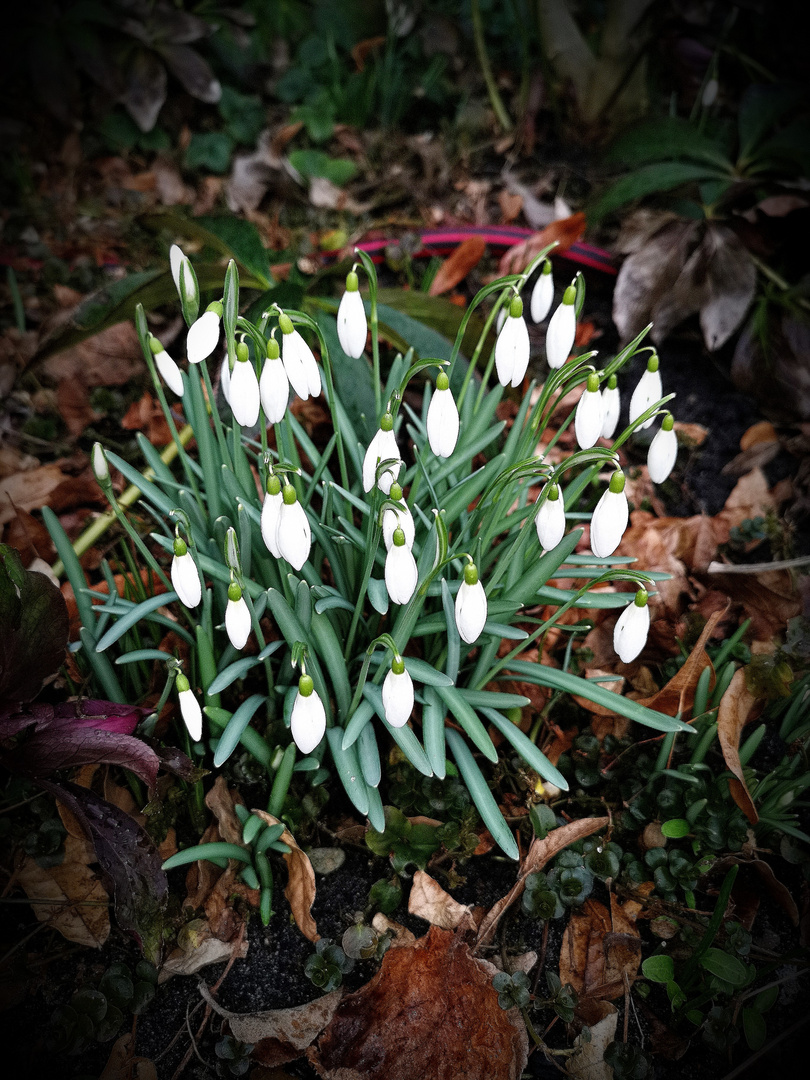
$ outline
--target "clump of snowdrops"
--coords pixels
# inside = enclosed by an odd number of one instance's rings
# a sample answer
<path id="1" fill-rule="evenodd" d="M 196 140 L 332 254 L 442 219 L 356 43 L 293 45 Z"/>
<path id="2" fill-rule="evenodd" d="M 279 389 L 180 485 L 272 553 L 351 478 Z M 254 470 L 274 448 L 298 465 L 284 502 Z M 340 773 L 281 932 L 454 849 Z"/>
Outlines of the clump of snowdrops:
<path id="1" fill-rule="evenodd" d="M 531 381 L 510 427 L 495 417 L 507 387 L 523 387 L 531 352 L 521 294 L 537 271 L 529 311 L 536 322 L 548 317 L 555 290 L 546 251 L 525 272 L 490 283 L 473 299 L 448 357 L 397 355 L 383 380 L 380 357 L 376 275 L 371 259 L 358 250 L 335 321 L 272 305 L 253 322 L 241 316 L 236 264 L 228 266 L 222 296 L 200 313 L 200 293 L 191 261 L 175 246 L 170 262 L 188 330 L 185 365 L 170 357 L 138 309 L 136 327 L 174 442 L 175 469 L 142 437 L 147 473 L 96 444 L 95 473 L 125 529 L 164 590 L 143 600 L 89 593 L 65 537 L 48 518 L 80 600 L 82 656 L 109 697 L 123 700 L 122 667 L 152 671 L 155 659 L 165 663 L 165 685 L 152 717 L 176 694 L 187 747 L 209 769 L 218 769 L 241 744 L 268 774 L 271 812 L 280 813 L 294 772 L 316 785 L 337 778 L 360 814 L 384 830 L 381 756 L 390 741 L 426 777 L 459 773 L 498 845 L 514 859 L 519 851 L 487 782 L 484 763 L 515 755 L 538 774 L 540 783 L 566 789 L 566 780 L 513 720 L 530 700 L 498 686 L 510 678 L 584 696 L 657 731 L 682 730 L 686 725 L 611 693 L 599 684 L 522 656 L 569 608 L 621 608 L 613 642 L 625 663 L 642 652 L 649 624 L 648 593 L 656 575 L 641 575 L 615 553 L 628 521 L 628 505 L 617 450 L 633 431 L 661 420 L 648 457 L 653 480 L 663 481 L 678 452 L 654 351 L 637 339 L 608 362 L 591 353 L 570 359 L 585 287 L 578 275 L 550 317 L 547 334 L 548 375 L 540 387 Z M 367 356 L 376 410 L 371 441 L 361 439 L 335 389 L 335 367 Z M 555 402 L 578 384 L 584 388 L 578 405 L 562 428 L 573 422 L 580 449 L 556 465 L 537 448 Z M 138 487 L 155 523 L 151 548 L 136 531 L 113 493 L 109 465 Z M 324 398 L 334 425 L 326 446 L 316 446 L 290 408 L 291 396 Z M 621 368 L 640 350 L 649 353 L 647 370 L 632 395 L 629 427 L 617 436 Z M 487 313 L 485 328 L 469 362 L 459 354 L 469 317 L 479 307 Z M 168 625 L 186 645 L 181 659 L 158 647 Z M 408 384 L 427 377 L 420 411 L 404 402 Z M 163 384 L 181 401 L 188 427 L 178 432 Z M 492 355 L 484 356 L 484 342 L 501 309 L 505 312 Z M 630 581 L 632 591 L 591 592 L 595 585 Z M 579 509 L 595 484 L 602 492 L 591 514 Z M 553 577 L 583 582 L 576 591 L 548 587 Z M 575 553 L 589 517 L 591 553 Z M 556 614 L 545 620 L 537 613 L 556 603 Z M 561 627 L 572 637 L 586 622 Z M 154 544 L 166 551 L 166 562 L 154 558 Z M 185 449 L 192 432 L 198 454 Z"/>

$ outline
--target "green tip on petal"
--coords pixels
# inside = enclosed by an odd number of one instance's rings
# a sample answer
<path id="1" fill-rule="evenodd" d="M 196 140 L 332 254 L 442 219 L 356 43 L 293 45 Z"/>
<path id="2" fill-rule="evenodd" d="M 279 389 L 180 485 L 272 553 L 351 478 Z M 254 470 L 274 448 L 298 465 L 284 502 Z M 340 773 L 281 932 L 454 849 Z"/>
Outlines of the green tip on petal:
<path id="1" fill-rule="evenodd" d="M 599 376 L 595 371 L 588 374 L 587 383 L 587 391 L 593 393 L 598 392 L 599 388 Z"/>
<path id="2" fill-rule="evenodd" d="M 180 537 L 176 537 L 173 544 L 173 554 L 179 558 L 187 554 L 187 546 L 184 540 Z"/>
<path id="3" fill-rule="evenodd" d="M 307 697 L 311 696 L 314 690 L 314 684 L 312 678 L 308 675 L 304 674 L 299 679 L 299 692 L 302 697 Z"/>
<path id="4" fill-rule="evenodd" d="M 382 431 L 393 431 L 393 417 L 390 412 L 386 412 L 383 416 L 380 423 L 380 427 Z"/>
<path id="5" fill-rule="evenodd" d="M 401 655 L 396 655 L 392 663 L 391 670 L 396 675 L 402 675 L 405 671 L 405 665 Z"/>
<path id="6" fill-rule="evenodd" d="M 674 427 L 674 418 L 671 413 L 667 413 L 664 417 L 662 423 L 662 430 L 667 431 L 672 431 Z"/>
<path id="7" fill-rule="evenodd" d="M 161 342 L 154 336 L 150 334 L 149 339 L 149 348 L 153 355 L 154 355 L 165 350 Z"/>
<path id="8" fill-rule="evenodd" d="M 230 601 L 237 602 L 242 598 L 242 590 L 237 582 L 231 582 L 228 588 L 228 598 Z"/>
<path id="9" fill-rule="evenodd" d="M 190 685 L 186 676 L 181 671 L 176 678 L 176 688 L 178 693 L 182 693 L 190 689 Z"/>
<path id="10" fill-rule="evenodd" d="M 659 368 L 659 358 L 656 353 L 652 353 L 649 358 L 647 364 L 647 371 L 651 373 L 657 372 Z"/>
<path id="11" fill-rule="evenodd" d="M 346 281 L 346 292 L 355 292 L 359 290 L 359 281 L 357 273 L 352 270 L 347 274 Z"/>
<path id="12" fill-rule="evenodd" d="M 514 296 L 510 302 L 509 311 L 510 318 L 520 318 L 523 313 L 523 302 L 519 296 Z"/>
<path id="13" fill-rule="evenodd" d="M 293 505 L 297 500 L 297 496 L 294 486 L 287 482 L 284 486 L 282 494 L 284 505 Z"/>
<path id="14" fill-rule="evenodd" d="M 223 313 L 223 304 L 219 301 L 215 301 L 208 305 L 206 312 L 214 312 L 217 316 L 221 318 Z"/>
<path id="15" fill-rule="evenodd" d="M 249 359 L 249 350 L 247 344 L 243 341 L 236 344 L 236 360 L 240 362 L 247 362 Z"/>
<path id="16" fill-rule="evenodd" d="M 268 494 L 275 496 L 281 492 L 281 481 L 277 474 L 272 474 L 267 478 L 266 489 Z"/>
<path id="17" fill-rule="evenodd" d="M 571 306 L 575 303 L 576 297 L 576 287 L 572 284 L 567 287 L 564 293 L 562 303 Z"/>
<path id="18" fill-rule="evenodd" d="M 541 273 L 545 275 L 551 274 L 552 270 L 552 266 L 550 260 L 546 259 L 543 264 L 541 269 Z"/>
<path id="19" fill-rule="evenodd" d="M 612 474 L 609 486 L 610 493 L 619 494 L 624 490 L 626 480 L 625 475 L 622 470 L 617 470 Z"/>
<path id="20" fill-rule="evenodd" d="M 294 331 L 294 327 L 291 319 L 286 313 L 282 312 L 280 315 L 278 320 L 279 326 L 283 334 L 288 335 Z"/>
<path id="21" fill-rule="evenodd" d="M 393 545 L 397 547 L 401 547 L 405 545 L 406 541 L 404 532 L 400 525 L 393 532 Z"/>
<path id="22" fill-rule="evenodd" d="M 401 486 L 397 482 L 393 482 L 390 489 L 389 494 L 390 499 L 395 502 L 401 501 L 403 497 L 403 492 Z"/>
<path id="23" fill-rule="evenodd" d="M 547 497 L 549 501 L 556 502 L 560 496 L 559 492 L 559 488 L 557 484 L 551 484 L 549 488 L 548 495 Z"/>
<path id="24" fill-rule="evenodd" d="M 445 391 L 449 389 L 449 379 L 446 373 L 442 371 L 438 376 L 436 382 L 436 389 L 440 391 Z"/>
<path id="25" fill-rule="evenodd" d="M 278 359 L 280 354 L 280 348 L 278 343 L 274 337 L 271 337 L 267 343 L 267 358 L 273 360 Z"/>
<path id="26" fill-rule="evenodd" d="M 617 388 L 618 382 L 617 375 L 613 374 L 609 376 L 607 387 L 608 389 L 613 390 Z"/>
<path id="27" fill-rule="evenodd" d="M 641 587 L 636 593 L 634 601 L 635 606 L 640 607 L 640 608 L 646 606 L 648 601 L 648 594 L 646 590 Z"/>
<path id="28" fill-rule="evenodd" d="M 479 578 L 477 567 L 473 563 L 469 563 L 464 569 L 464 582 L 469 586 L 473 586 L 478 582 Z"/>

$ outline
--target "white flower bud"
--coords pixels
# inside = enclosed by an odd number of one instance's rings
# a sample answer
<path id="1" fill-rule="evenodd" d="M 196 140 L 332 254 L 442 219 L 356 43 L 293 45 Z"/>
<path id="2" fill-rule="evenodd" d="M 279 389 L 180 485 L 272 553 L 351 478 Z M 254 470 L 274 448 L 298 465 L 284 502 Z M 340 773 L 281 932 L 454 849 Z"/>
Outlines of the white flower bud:
<path id="1" fill-rule="evenodd" d="M 324 706 L 318 694 L 313 689 L 312 679 L 305 674 L 299 680 L 299 689 L 296 695 L 291 715 L 291 733 L 294 741 L 300 752 L 305 755 L 309 754 L 320 744 L 326 729 L 326 716 Z"/>
<path id="2" fill-rule="evenodd" d="M 382 698 L 386 721 L 393 727 L 403 727 L 410 717 L 414 706 L 414 689 L 411 677 L 405 668 L 401 658 L 396 658 L 385 679 L 382 688 Z"/>
<path id="3" fill-rule="evenodd" d="M 573 349 L 576 333 L 576 315 L 575 310 L 576 288 L 572 284 L 566 290 L 562 302 L 552 315 L 547 329 L 546 340 L 546 348 L 547 360 L 550 368 L 555 369 L 562 367 Z"/>
<path id="4" fill-rule="evenodd" d="M 413 554 L 406 544 L 403 530 L 399 527 L 394 533 L 392 546 L 388 551 L 385 564 L 385 584 L 392 603 L 403 605 L 408 603 L 416 589 L 418 578 L 418 570 Z"/>
<path id="5" fill-rule="evenodd" d="M 649 474 L 652 481 L 658 484 L 663 483 L 669 476 L 675 464 L 678 449 L 677 438 L 674 428 L 674 422 L 671 414 L 667 414 L 662 422 L 662 426 L 653 438 L 649 448 L 647 461 Z"/>
<path id="6" fill-rule="evenodd" d="M 615 651 L 623 663 L 630 663 L 640 654 L 646 644 L 650 625 L 650 616 L 647 600 L 647 592 L 641 588 L 636 594 L 634 601 L 625 608 L 619 617 L 614 629 L 613 642 Z"/>
<path id="7" fill-rule="evenodd" d="M 202 587 L 198 570 L 192 556 L 188 551 L 186 543 L 178 537 L 174 543 L 174 553 L 171 565 L 170 574 L 173 587 L 182 603 L 189 608 L 194 608 L 200 603 Z"/>
<path id="8" fill-rule="evenodd" d="M 602 396 L 599 386 L 599 378 L 594 372 L 588 376 L 586 387 L 578 402 L 575 417 L 575 432 L 578 443 L 581 449 L 588 449 L 594 446 L 601 435 L 604 419 Z"/>
<path id="9" fill-rule="evenodd" d="M 181 672 L 176 679 L 176 686 L 178 693 L 178 700 L 182 718 L 193 741 L 198 742 L 202 737 L 202 712 L 198 702 L 190 688 L 188 680 Z"/>
<path id="10" fill-rule="evenodd" d="M 248 358 L 240 359 L 240 353 L 243 349 L 247 354 L 247 347 L 241 344 L 237 348 L 237 358 L 231 375 L 229 391 L 229 402 L 236 422 L 244 427 L 253 427 L 258 421 L 260 402 L 260 394 L 259 385 L 253 365 Z"/>
<path id="11" fill-rule="evenodd" d="M 215 349 L 219 341 L 221 312 L 215 308 L 206 311 L 193 323 L 188 332 L 186 346 L 189 363 L 197 364 L 206 359 Z"/>
<path id="12" fill-rule="evenodd" d="M 547 316 L 553 302 L 554 292 L 554 287 L 551 264 L 548 260 L 546 260 L 536 281 L 531 295 L 530 308 L 532 320 L 536 323 L 543 321 Z"/>
<path id="13" fill-rule="evenodd" d="M 311 548 L 311 528 L 307 515 L 297 498 L 296 492 L 292 485 L 286 484 L 283 490 L 282 504 L 280 508 L 276 542 L 280 554 L 296 571 L 300 571 L 309 556 Z"/>
<path id="14" fill-rule="evenodd" d="M 527 326 L 522 314 L 523 306 L 519 297 L 513 297 L 509 307 L 509 312 L 496 341 L 495 350 L 495 361 L 498 378 L 502 387 L 510 384 L 515 388 L 521 384 L 526 373 L 530 355 L 530 344 Z"/>
<path id="15" fill-rule="evenodd" d="M 264 542 L 270 552 L 277 558 L 281 558 L 281 552 L 278 546 L 278 530 L 283 499 L 280 483 L 277 477 L 271 477 L 270 484 L 278 489 L 274 491 L 268 490 L 264 500 L 261 515 L 261 531 Z"/>
<path id="16" fill-rule="evenodd" d="M 624 489 L 625 481 L 624 474 L 618 471 L 613 474 L 609 486 L 600 499 L 592 515 L 590 531 L 591 550 L 599 558 L 606 558 L 613 554 L 621 541 L 629 519 L 629 509 Z"/>
<path id="17" fill-rule="evenodd" d="M 629 421 L 632 423 L 663 397 L 661 377 L 658 358 L 654 353 L 648 361 L 648 365 L 632 395 L 629 408 Z M 654 421 L 652 416 L 640 425 L 640 430 L 650 427 Z"/>
<path id="18" fill-rule="evenodd" d="M 455 621 L 460 636 L 465 643 L 472 644 L 480 637 L 486 622 L 488 609 L 486 594 L 478 576 L 477 568 L 470 563 L 464 570 L 464 577 L 455 600 Z"/>
<path id="19" fill-rule="evenodd" d="M 290 385 L 283 362 L 278 355 L 270 357 L 268 349 L 268 356 L 264 364 L 260 381 L 260 388 L 261 402 L 268 423 L 278 423 L 284 418 L 289 401 Z M 279 348 L 276 344 L 276 353 Z"/>
<path id="20" fill-rule="evenodd" d="M 341 299 L 337 315 L 337 330 L 341 348 L 350 357 L 359 358 L 365 349 L 367 334 L 367 320 L 363 301 L 358 289 L 357 273 L 351 270 L 346 280 L 346 290 Z"/>
<path id="21" fill-rule="evenodd" d="M 602 392 L 602 399 L 604 416 L 601 436 L 606 439 L 611 439 L 616 431 L 620 416 L 620 396 L 615 375 L 610 377 L 607 385 Z"/>
<path id="22" fill-rule="evenodd" d="M 447 458 L 451 456 L 457 443 L 459 431 L 459 413 L 452 392 L 449 388 L 448 376 L 443 372 L 438 376 L 437 384 L 429 405 L 426 426 L 431 449 L 437 457 Z"/>
<path id="23" fill-rule="evenodd" d="M 557 546 L 564 536 L 566 524 L 564 502 L 556 484 L 552 484 L 549 492 L 536 517 L 536 530 L 541 547 L 545 550 L 551 550 Z"/>
<path id="24" fill-rule="evenodd" d="M 373 489 L 378 464 L 383 461 L 394 459 L 396 463 L 380 473 L 377 485 L 384 494 L 389 494 L 392 483 L 397 479 L 402 464 L 396 439 L 393 430 L 393 420 L 388 412 L 383 417 L 381 427 L 372 439 L 364 456 L 363 469 L 363 485 L 365 493 Z"/>
<path id="25" fill-rule="evenodd" d="M 238 584 L 232 583 L 228 590 L 228 601 L 225 614 L 225 625 L 227 634 L 233 647 L 239 650 L 243 649 L 251 632 L 251 619 L 249 610 L 243 596 L 242 591 Z"/>

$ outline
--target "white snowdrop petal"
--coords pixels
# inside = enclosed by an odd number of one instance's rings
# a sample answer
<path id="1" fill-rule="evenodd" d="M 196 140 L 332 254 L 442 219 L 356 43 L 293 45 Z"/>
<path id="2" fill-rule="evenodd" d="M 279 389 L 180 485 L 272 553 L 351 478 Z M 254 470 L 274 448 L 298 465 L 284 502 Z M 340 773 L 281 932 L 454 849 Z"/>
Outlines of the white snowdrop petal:
<path id="1" fill-rule="evenodd" d="M 280 555 L 290 563 L 299 572 L 309 556 L 311 547 L 311 528 L 306 513 L 298 500 L 293 503 L 289 504 L 283 502 L 280 510 L 277 534 L 277 544 Z"/>
<path id="2" fill-rule="evenodd" d="M 194 608 L 201 602 L 201 584 L 199 574 L 196 565 L 190 552 L 186 551 L 184 555 L 179 556 L 175 555 L 172 560 L 170 574 L 173 587 L 182 603 L 190 608 Z"/>
<path id="3" fill-rule="evenodd" d="M 361 294 L 358 290 L 347 291 L 342 295 L 337 315 L 337 330 L 341 347 L 348 356 L 359 359 L 365 348 L 367 336 L 367 318 Z"/>
<path id="4" fill-rule="evenodd" d="M 482 584 L 480 580 L 473 585 L 469 585 L 463 580 L 457 595 L 455 605 L 455 619 L 458 631 L 463 641 L 468 644 L 474 643 L 478 638 L 483 630 L 487 617 L 487 598 Z"/>
<path id="5" fill-rule="evenodd" d="M 259 385 L 253 365 L 250 361 L 237 361 L 231 374 L 229 393 L 229 402 L 235 419 L 242 427 L 253 427 L 258 421 L 260 402 L 260 392 Z"/>
<path id="6" fill-rule="evenodd" d="M 177 364 L 174 360 L 164 349 L 154 355 L 154 360 L 158 370 L 162 378 L 167 385 L 178 397 L 182 397 L 184 393 L 184 389 L 181 372 Z"/>
<path id="7" fill-rule="evenodd" d="M 405 538 L 405 543 L 408 548 L 412 549 L 415 537 L 415 525 L 413 517 L 406 504 L 406 510 L 402 512 L 390 508 L 386 509 L 383 515 L 382 533 L 386 551 L 390 550 L 393 544 L 393 535 L 398 525 L 402 528 Z"/>
<path id="8" fill-rule="evenodd" d="M 275 495 L 267 493 L 264 500 L 261 515 L 261 531 L 264 542 L 269 551 L 277 558 L 281 558 L 281 552 L 278 546 L 278 531 L 283 498 L 280 491 Z"/>
<path id="9" fill-rule="evenodd" d="M 509 314 L 506 319 L 496 341 L 495 350 L 495 361 L 498 378 L 501 385 L 505 386 L 510 383 L 514 386 L 519 385 L 525 375 L 528 365 L 530 349 L 528 330 L 523 316 L 516 317 Z"/>
<path id="10" fill-rule="evenodd" d="M 190 363 L 199 363 L 208 357 L 214 350 L 218 344 L 220 333 L 220 318 L 215 311 L 207 311 L 198 318 L 189 329 L 187 337 L 187 356 Z"/>
<path id="11" fill-rule="evenodd" d="M 305 400 L 310 396 L 308 372 L 299 345 L 303 340 L 296 330 L 282 336 L 281 355 L 286 374 L 289 382 L 297 396 Z"/>
<path id="12" fill-rule="evenodd" d="M 530 310 L 532 320 L 536 323 L 543 321 L 547 316 L 552 304 L 554 295 L 554 287 L 552 274 L 541 272 L 536 281 L 531 295 Z"/>
<path id="13" fill-rule="evenodd" d="M 613 437 L 620 418 L 620 393 L 618 387 L 611 388 L 607 388 L 602 391 L 603 415 L 603 422 L 601 434 L 603 438 L 609 439 Z"/>
<path id="14" fill-rule="evenodd" d="M 195 742 L 201 741 L 202 733 L 202 714 L 200 706 L 191 689 L 178 692 L 178 700 L 182 718 L 189 732 L 191 739 Z"/>
<path id="15" fill-rule="evenodd" d="M 418 577 L 417 565 L 410 549 L 405 545 L 393 545 L 387 553 L 385 565 L 385 583 L 391 602 L 401 605 L 408 604 L 416 588 Z"/>
<path id="16" fill-rule="evenodd" d="M 575 415 L 575 432 L 578 444 L 581 449 L 588 449 L 594 446 L 601 435 L 603 423 L 603 408 L 601 391 L 597 390 L 592 392 L 586 389 L 580 398 Z"/>
<path id="17" fill-rule="evenodd" d="M 291 733 L 294 741 L 300 752 L 305 755 L 309 754 L 320 744 L 326 729 L 326 718 L 324 706 L 317 692 L 313 691 L 309 696 L 304 697 L 300 692 L 296 695 L 291 715 Z"/>
<path id="18" fill-rule="evenodd" d="M 653 482 L 659 484 L 664 482 L 669 476 L 675 464 L 677 456 L 677 437 L 674 429 L 668 431 L 662 428 L 654 436 L 649 448 L 647 463 L 650 477 Z"/>
<path id="19" fill-rule="evenodd" d="M 629 419 L 631 423 L 644 413 L 650 407 L 660 400 L 663 395 L 660 371 L 653 372 L 645 370 L 631 397 L 629 409 Z M 653 421 L 652 417 L 639 426 L 641 431 L 652 425 Z"/>
<path id="20" fill-rule="evenodd" d="M 301 359 L 306 377 L 309 396 L 316 397 L 321 394 L 321 377 L 314 354 L 309 346 L 297 331 L 293 331 L 293 336 L 297 337 L 296 346 Z"/>
<path id="21" fill-rule="evenodd" d="M 182 250 L 178 245 L 175 244 L 170 247 L 170 266 L 172 275 L 178 294 L 180 295 L 181 284 L 180 279 L 180 268 L 183 262 L 186 258 Z"/>
<path id="22" fill-rule="evenodd" d="M 268 423 L 279 423 L 285 415 L 289 400 L 289 381 L 282 361 L 280 357 L 265 359 L 259 384 L 261 403 Z"/>
<path id="23" fill-rule="evenodd" d="M 564 502 L 561 495 L 556 500 L 546 499 L 539 510 L 536 520 L 536 528 L 539 542 L 544 550 L 551 550 L 557 546 L 564 536 L 566 524 Z"/>
<path id="24" fill-rule="evenodd" d="M 576 332 L 576 318 L 574 305 L 561 303 L 556 309 L 552 315 L 548 325 L 546 339 L 546 348 L 547 360 L 550 368 L 554 369 L 562 367 L 573 349 Z"/>
<path id="25" fill-rule="evenodd" d="M 369 492 L 374 485 L 378 462 L 396 458 L 397 465 L 388 468 L 381 473 L 377 482 L 380 489 L 385 495 L 389 494 L 391 485 L 397 478 L 402 464 L 396 439 L 393 430 L 387 431 L 379 429 L 369 445 L 364 458 L 363 469 L 363 483 L 364 491 Z"/>
<path id="26" fill-rule="evenodd" d="M 647 603 L 640 607 L 632 602 L 622 612 L 615 626 L 613 638 L 614 650 L 623 663 L 630 663 L 640 654 L 646 643 L 650 625 L 650 613 Z"/>
<path id="27" fill-rule="evenodd" d="M 459 431 L 459 417 L 457 408 L 451 389 L 442 390 L 436 389 L 432 396 L 427 415 L 427 433 L 432 452 L 438 457 L 447 458 L 451 456 L 457 443 Z"/>
<path id="28" fill-rule="evenodd" d="M 412 680 L 407 670 L 400 674 L 396 674 L 390 669 L 382 685 L 382 698 L 386 721 L 393 727 L 403 727 L 410 717 L 414 706 L 414 689 Z"/>
<path id="29" fill-rule="evenodd" d="M 599 558 L 606 558 L 613 554 L 621 541 L 629 519 L 629 510 L 625 492 L 612 492 L 608 489 L 602 496 L 592 515 L 590 534 L 591 551 Z"/>
<path id="30" fill-rule="evenodd" d="M 239 650 L 244 648 L 251 631 L 251 622 L 249 610 L 243 597 L 236 601 L 229 599 L 226 607 L 225 620 L 226 631 L 232 645 Z"/>
<path id="31" fill-rule="evenodd" d="M 220 372 L 220 385 L 223 396 L 226 402 L 230 405 L 230 392 L 231 376 L 228 356 L 226 355 L 223 360 Z"/>

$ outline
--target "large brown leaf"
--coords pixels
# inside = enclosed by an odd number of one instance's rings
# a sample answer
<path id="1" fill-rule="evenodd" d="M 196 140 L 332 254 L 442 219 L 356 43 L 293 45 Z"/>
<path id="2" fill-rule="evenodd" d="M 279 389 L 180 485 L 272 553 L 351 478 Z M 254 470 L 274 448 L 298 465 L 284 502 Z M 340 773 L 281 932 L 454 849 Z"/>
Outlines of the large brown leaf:
<path id="1" fill-rule="evenodd" d="M 473 235 L 464 240 L 440 266 L 430 286 L 429 291 L 429 296 L 437 296 L 448 291 L 461 282 L 467 275 L 480 261 L 486 249 L 486 243 L 483 236 Z"/>
<path id="2" fill-rule="evenodd" d="M 517 1009 L 502 1010 L 491 984 L 496 968 L 473 956 L 464 940 L 454 933 L 434 927 L 413 946 L 388 950 L 378 974 L 360 990 L 343 998 L 325 1032 L 307 1054 L 319 1075 L 330 1080 L 439 1080 L 519 1080 L 528 1057 L 528 1041 L 522 1017 Z"/>
<path id="3" fill-rule="evenodd" d="M 579 996 L 607 1000 L 613 1000 L 623 995 L 636 978 L 641 958 L 641 941 L 633 921 L 611 895 L 611 911 L 597 900 L 588 899 L 580 910 L 572 912 L 563 937 L 560 955 L 560 978 L 563 983 L 570 983 Z"/>
<path id="4" fill-rule="evenodd" d="M 110 932 L 109 897 L 96 872 L 87 864 L 95 859 L 92 848 L 84 840 L 68 835 L 65 842 L 65 858 L 60 865 L 46 868 L 40 867 L 33 858 L 26 858 L 17 876 L 17 880 L 31 901 L 33 910 L 38 920 L 46 923 L 63 935 L 66 939 L 88 947 L 99 948 L 106 942 Z"/>
<path id="5" fill-rule="evenodd" d="M 310 941 L 315 942 L 320 939 L 316 923 L 311 914 L 311 909 L 316 894 L 315 873 L 308 857 L 299 846 L 289 829 L 285 828 L 279 839 L 290 847 L 291 851 L 283 855 L 288 871 L 288 882 L 285 893 L 297 925 L 301 931 Z M 279 819 L 262 810 L 252 811 L 269 825 L 281 824 Z"/>
<path id="6" fill-rule="evenodd" d="M 724 611 L 716 611 L 709 618 L 699 638 L 687 659 L 677 673 L 662 689 L 652 696 L 640 700 L 639 703 L 673 717 L 680 714 L 682 718 L 691 711 L 699 678 L 706 667 L 711 667 L 711 661 L 705 650 L 705 646 L 723 615 Z M 710 678 L 709 690 L 714 686 L 714 672 Z"/>
<path id="7" fill-rule="evenodd" d="M 751 717 L 756 701 L 745 685 L 745 670 L 740 668 L 735 673 L 720 703 L 717 719 L 718 737 L 726 765 L 733 774 L 729 781 L 729 790 L 734 800 L 752 825 L 758 822 L 759 816 L 747 787 L 739 755 L 740 734 Z"/>

